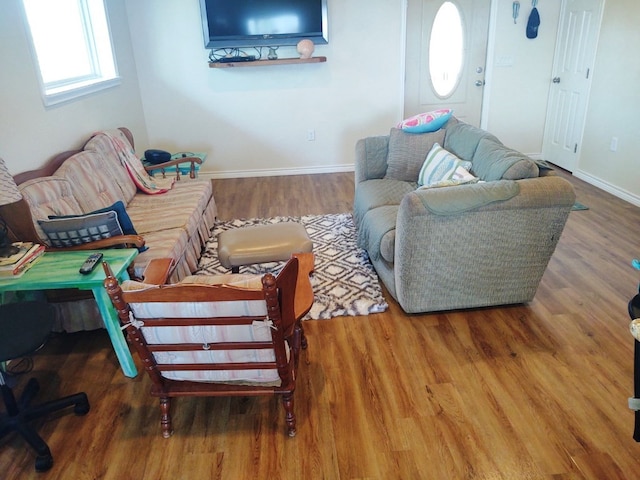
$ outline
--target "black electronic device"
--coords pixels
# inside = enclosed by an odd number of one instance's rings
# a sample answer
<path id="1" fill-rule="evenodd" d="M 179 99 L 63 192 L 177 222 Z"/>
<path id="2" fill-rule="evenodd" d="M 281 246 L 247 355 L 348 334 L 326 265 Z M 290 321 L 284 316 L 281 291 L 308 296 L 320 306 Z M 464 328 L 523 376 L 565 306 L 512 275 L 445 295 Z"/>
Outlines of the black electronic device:
<path id="1" fill-rule="evenodd" d="M 155 149 L 149 149 L 144 152 L 144 159 L 148 162 L 152 164 L 158 164 L 168 162 L 171 158 L 171 154 L 167 151 Z"/>
<path id="2" fill-rule="evenodd" d="M 200 0 L 205 49 L 257 47 L 259 46 L 272 47 L 283 45 L 296 45 L 301 39 L 308 39 L 317 44 L 328 44 L 328 21 L 327 0 L 248 0 Z"/>
<path id="3" fill-rule="evenodd" d="M 248 62 L 257 60 L 255 59 L 257 58 L 253 55 L 248 55 L 246 56 L 235 56 L 223 57 L 218 60 L 218 62 L 223 63 L 247 62 Z"/>
<path id="4" fill-rule="evenodd" d="M 79 274 L 80 273 L 84 275 L 91 273 L 96 267 L 103 257 L 102 253 L 96 252 L 98 253 L 93 253 L 89 255 L 79 270 Z"/>

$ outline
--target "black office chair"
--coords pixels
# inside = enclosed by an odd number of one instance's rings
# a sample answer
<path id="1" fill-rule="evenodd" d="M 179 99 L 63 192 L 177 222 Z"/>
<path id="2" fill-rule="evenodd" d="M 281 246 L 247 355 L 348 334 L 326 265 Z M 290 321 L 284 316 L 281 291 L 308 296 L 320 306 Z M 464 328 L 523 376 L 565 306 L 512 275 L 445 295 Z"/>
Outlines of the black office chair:
<path id="1" fill-rule="evenodd" d="M 28 382 L 21 396 L 17 402 L 12 390 L 7 384 L 7 374 L 0 367 L 0 387 L 7 412 L 0 414 L 0 438 L 13 430 L 21 435 L 36 452 L 35 470 L 46 471 L 53 465 L 53 458 L 47 444 L 27 422 L 73 405 L 75 414 L 84 415 L 89 411 L 90 407 L 86 393 L 79 393 L 31 407 L 32 401 L 39 389 L 38 381 L 32 377 Z M 12 304 L 0 305 L 0 363 L 26 356 L 34 352 L 44 344 L 50 334 L 54 319 L 54 310 L 49 304 L 42 302 L 25 302 Z"/>

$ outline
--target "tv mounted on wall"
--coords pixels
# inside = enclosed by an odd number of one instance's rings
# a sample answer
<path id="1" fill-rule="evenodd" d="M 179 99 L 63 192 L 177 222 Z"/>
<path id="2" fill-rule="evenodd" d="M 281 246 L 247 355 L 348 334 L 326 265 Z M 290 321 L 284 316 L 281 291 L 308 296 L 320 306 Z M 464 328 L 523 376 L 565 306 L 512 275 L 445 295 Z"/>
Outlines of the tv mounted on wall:
<path id="1" fill-rule="evenodd" d="M 268 47 L 286 45 L 295 45 L 302 39 L 310 39 L 316 44 L 328 44 L 327 11 L 327 0 L 200 0 L 205 47 L 209 49 L 250 47 L 263 46 Z"/>

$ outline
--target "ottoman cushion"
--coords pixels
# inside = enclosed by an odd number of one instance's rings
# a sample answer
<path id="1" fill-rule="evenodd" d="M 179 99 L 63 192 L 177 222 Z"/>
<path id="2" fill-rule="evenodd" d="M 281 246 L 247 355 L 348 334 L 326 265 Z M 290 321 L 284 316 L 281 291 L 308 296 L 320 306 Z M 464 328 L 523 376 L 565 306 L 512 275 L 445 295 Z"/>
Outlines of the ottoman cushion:
<path id="1" fill-rule="evenodd" d="M 288 260 L 293 253 L 311 252 L 313 245 L 303 225 L 293 222 L 285 222 L 275 224 L 254 226 L 224 231 L 218 235 L 218 255 L 221 265 L 228 269 L 245 265 Z"/>

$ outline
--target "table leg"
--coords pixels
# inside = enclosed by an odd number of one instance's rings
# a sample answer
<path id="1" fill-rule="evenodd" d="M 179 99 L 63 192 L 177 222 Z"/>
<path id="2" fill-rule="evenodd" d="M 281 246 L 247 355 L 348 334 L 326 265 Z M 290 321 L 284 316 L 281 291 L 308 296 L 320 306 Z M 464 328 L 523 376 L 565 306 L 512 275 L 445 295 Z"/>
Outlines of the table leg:
<path id="1" fill-rule="evenodd" d="M 137 375 L 137 370 L 132 357 L 127 343 L 120 325 L 116 310 L 115 310 L 108 295 L 103 287 L 92 289 L 93 294 L 96 301 L 104 323 L 110 338 L 118 360 L 125 375 L 132 378 Z"/>

